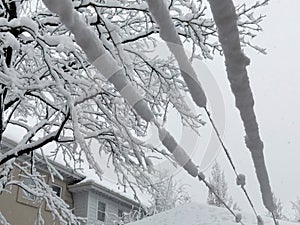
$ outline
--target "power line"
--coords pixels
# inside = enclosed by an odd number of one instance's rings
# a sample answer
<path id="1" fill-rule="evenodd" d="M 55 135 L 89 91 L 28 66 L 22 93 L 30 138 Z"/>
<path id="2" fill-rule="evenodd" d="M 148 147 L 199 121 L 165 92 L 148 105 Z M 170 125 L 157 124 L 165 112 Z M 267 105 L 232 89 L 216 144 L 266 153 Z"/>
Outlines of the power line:
<path id="1" fill-rule="evenodd" d="M 204 183 L 210 191 L 210 192 L 214 194 L 218 199 L 230 213 L 235 217 L 236 221 L 237 222 L 243 225 L 245 224 L 242 222 L 242 218 L 241 214 L 236 214 L 226 203 L 215 191 L 211 186 L 205 179 L 205 176 L 201 171 L 198 175 L 199 182 L 200 181 L 204 182 Z"/>
<path id="2" fill-rule="evenodd" d="M 227 148 L 226 147 L 224 141 L 223 141 L 219 132 L 211 115 L 207 107 L 204 107 L 206 113 L 208 117 L 215 132 L 228 160 L 229 160 L 231 166 L 236 176 L 237 181 L 237 185 L 241 186 L 242 189 L 253 211 L 257 219 L 259 225 L 260 223 L 261 225 L 262 220 L 260 216 L 258 215 L 253 203 L 245 187 L 245 176 L 242 174 L 238 174 L 237 170 Z M 274 212 L 272 212 L 271 211 L 274 222 L 275 225 L 278 225 L 278 221 L 276 220 Z"/>
<path id="3" fill-rule="evenodd" d="M 204 107 L 205 110 L 210 121 L 215 132 L 222 147 L 222 148 L 224 151 L 233 169 L 235 174 L 236 174 L 237 177 L 238 175 L 238 174 L 236 170 L 236 168 L 234 164 L 232 159 L 231 158 L 228 150 L 225 145 L 217 128 L 212 118 L 210 113 L 207 108 L 208 107 Z"/>

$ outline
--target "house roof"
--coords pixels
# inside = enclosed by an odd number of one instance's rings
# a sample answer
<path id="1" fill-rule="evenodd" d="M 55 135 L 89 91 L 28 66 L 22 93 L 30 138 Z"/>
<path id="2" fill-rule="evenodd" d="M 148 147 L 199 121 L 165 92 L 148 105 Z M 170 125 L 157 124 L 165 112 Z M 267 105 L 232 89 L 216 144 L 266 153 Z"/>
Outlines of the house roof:
<path id="1" fill-rule="evenodd" d="M 72 185 L 69 186 L 69 190 L 72 192 L 91 191 L 93 191 L 104 197 L 113 201 L 119 204 L 125 205 L 125 206 L 129 207 L 133 206 L 137 208 L 141 205 L 135 200 L 133 198 L 131 195 L 123 192 L 113 190 L 112 188 L 108 188 L 109 184 L 105 185 L 98 183 L 102 181 L 98 182 L 92 179 L 86 178 L 86 179 L 76 184 Z"/>
<path id="2" fill-rule="evenodd" d="M 69 185 L 71 185 L 79 182 L 86 178 L 85 177 L 85 176 L 69 168 L 54 161 L 50 160 L 48 160 L 59 172 L 63 177 L 63 180 Z M 47 164 L 44 160 L 40 160 L 42 161 L 35 162 L 36 166 L 42 170 L 46 172 L 48 172 Z"/>
<path id="3" fill-rule="evenodd" d="M 190 203 L 178 207 L 143 219 L 129 224 L 127 225 L 181 225 L 185 224 L 192 225 L 237 225 L 234 218 L 231 213 L 224 208 L 206 205 L 204 204 Z M 243 224 L 248 225 L 253 224 L 257 224 L 257 219 L 254 214 L 241 212 L 242 216 L 242 220 Z M 264 224 L 273 224 L 272 218 L 268 217 L 263 217 Z M 280 221 L 280 225 L 296 225 L 296 223 L 292 223 L 284 221 Z"/>
<path id="4" fill-rule="evenodd" d="M 77 172 L 68 167 L 49 159 L 47 159 L 48 163 L 49 163 L 56 168 L 55 169 L 62 175 L 64 181 L 68 184 L 72 184 L 77 183 L 85 179 L 84 175 Z M 3 139 L 2 149 L 1 147 L 1 152 L 4 152 L 16 146 L 17 144 L 12 140 L 5 137 Z M 38 155 L 41 160 L 35 161 L 35 166 L 39 169 L 47 173 L 49 172 L 47 163 L 43 158 L 42 156 L 38 154 Z M 30 156 L 26 154 L 22 155 L 17 158 L 21 161 L 27 161 L 27 162 L 31 160 Z"/>

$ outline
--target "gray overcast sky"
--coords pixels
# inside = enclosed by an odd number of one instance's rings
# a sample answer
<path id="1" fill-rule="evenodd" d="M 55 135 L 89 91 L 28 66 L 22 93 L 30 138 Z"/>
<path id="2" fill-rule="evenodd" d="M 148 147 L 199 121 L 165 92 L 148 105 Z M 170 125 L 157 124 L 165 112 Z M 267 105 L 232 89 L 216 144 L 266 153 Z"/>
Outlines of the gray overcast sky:
<path id="1" fill-rule="evenodd" d="M 260 132 L 265 145 L 265 157 L 273 191 L 282 201 L 287 211 L 291 209 L 290 201 L 295 200 L 297 195 L 300 196 L 300 118 L 300 107 L 299 103 L 300 91 L 300 77 L 298 55 L 300 51 L 300 29 L 299 25 L 300 19 L 300 0 L 273 0 L 261 12 L 267 15 L 262 24 L 264 31 L 254 40 L 256 44 L 267 49 L 267 55 L 259 54 L 250 49 L 246 49 L 246 55 L 252 59 L 248 71 L 255 100 L 255 109 L 260 128 Z M 234 99 L 229 87 L 222 58 L 218 57 L 211 62 L 207 62 L 209 69 L 213 74 L 219 85 L 224 99 L 226 115 L 226 126 L 224 137 L 226 143 L 237 166 L 239 172 L 246 174 L 247 178 L 247 187 L 260 213 L 265 213 L 261 200 L 259 188 L 250 154 L 246 148 L 243 139 L 244 133 L 239 115 L 234 105 Z M 250 210 L 245 198 L 235 184 L 233 173 L 222 151 L 217 159 L 225 170 L 230 192 L 243 210 Z M 182 171 L 178 176 L 181 180 L 192 184 L 191 189 L 193 201 L 206 201 L 207 191 L 203 186 L 188 178 L 182 178 L 184 173 Z M 197 163 L 201 163 L 201 157 Z"/>

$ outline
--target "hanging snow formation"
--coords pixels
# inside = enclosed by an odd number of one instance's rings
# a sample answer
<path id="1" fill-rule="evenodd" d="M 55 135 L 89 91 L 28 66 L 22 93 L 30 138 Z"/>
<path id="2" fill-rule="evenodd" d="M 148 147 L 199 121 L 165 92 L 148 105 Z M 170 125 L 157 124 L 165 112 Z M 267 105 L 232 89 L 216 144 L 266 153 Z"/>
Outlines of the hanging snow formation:
<path id="1" fill-rule="evenodd" d="M 128 80 L 123 69 L 118 65 L 116 61 L 104 47 L 101 41 L 80 17 L 80 16 L 73 8 L 71 0 L 43 0 L 44 4 L 53 12 L 59 15 L 61 22 L 74 34 L 76 42 L 86 54 L 89 61 L 111 82 L 120 93 L 142 118 L 148 122 L 153 122 L 157 127 L 159 131 L 159 137 L 164 145 L 173 155 L 178 164 L 184 168 L 188 173 L 194 177 L 198 176 L 198 170 L 196 166 L 182 148 L 177 143 L 170 133 L 160 126 L 154 115 L 142 97 L 135 88 Z M 200 105 L 206 104 L 206 99 L 199 83 L 198 84 L 199 86 L 192 88 L 194 95 L 196 94 L 197 99 Z M 183 63 L 186 72 L 186 68 L 192 69 L 192 68 L 188 60 Z M 190 84 L 196 83 L 194 79 L 190 79 Z"/>
<path id="2" fill-rule="evenodd" d="M 178 144 L 175 140 L 170 133 L 163 128 L 159 128 L 159 137 L 164 146 L 172 153 L 176 160 L 178 164 L 184 168 L 191 176 L 196 177 L 198 174 L 198 170 L 194 163 L 192 162 L 190 158 L 186 153 L 182 147 L 178 145 Z"/>
<path id="3" fill-rule="evenodd" d="M 125 76 L 123 69 L 119 67 L 117 63 L 107 50 L 104 47 L 102 43 L 99 39 L 95 34 L 80 17 L 79 13 L 76 12 L 73 8 L 72 2 L 68 0 L 60 1 L 55 0 L 53 1 L 48 0 L 44 0 L 45 5 L 53 12 L 59 15 L 61 22 L 74 34 L 76 42 L 83 50 L 86 54 L 89 61 L 110 81 L 121 94 L 132 106 L 139 114 L 142 118 L 148 122 L 150 122 L 154 117 L 151 111 L 142 98 Z"/>
<path id="4" fill-rule="evenodd" d="M 195 103 L 200 107 L 206 107 L 207 99 L 195 72 L 186 54 L 179 36 L 172 21 L 168 8 L 162 0 L 147 0 L 148 6 L 149 6 L 149 10 L 153 16 L 159 26 L 160 30 L 160 36 L 167 44 L 170 50 L 174 55 L 179 65 L 180 70 L 183 77 L 187 85 L 191 95 Z"/>
<path id="5" fill-rule="evenodd" d="M 237 16 L 235 12 L 235 8 L 232 0 L 208 0 L 210 5 L 211 9 L 218 31 L 219 40 L 222 46 L 224 52 L 226 68 L 232 91 L 235 97 L 236 107 L 239 109 L 241 118 L 243 122 L 246 135 L 245 140 L 246 144 L 252 155 L 253 160 L 262 195 L 264 205 L 271 213 L 274 209 L 274 204 L 268 175 L 264 159 L 263 148 L 263 143 L 260 137 L 258 126 L 253 108 L 254 104 L 254 100 L 249 83 L 249 79 L 247 73 L 246 66 L 249 65 L 250 61 L 244 54 L 241 48 L 240 43 L 239 34 L 237 26 Z"/>

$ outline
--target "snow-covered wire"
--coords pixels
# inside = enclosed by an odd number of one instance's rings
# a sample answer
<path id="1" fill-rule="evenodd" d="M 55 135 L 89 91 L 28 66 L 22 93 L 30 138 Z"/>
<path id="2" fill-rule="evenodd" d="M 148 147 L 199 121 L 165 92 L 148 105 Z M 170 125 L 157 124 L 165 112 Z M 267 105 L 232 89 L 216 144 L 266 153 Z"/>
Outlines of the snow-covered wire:
<path id="1" fill-rule="evenodd" d="M 237 26 L 237 17 L 232 0 L 209 0 L 210 7 L 217 27 L 218 27 L 219 40 L 225 55 L 225 61 L 228 77 L 231 84 L 231 88 L 236 100 L 236 105 L 239 110 L 244 126 L 246 134 L 246 144 L 251 152 L 255 167 L 258 180 L 259 181 L 264 205 L 271 213 L 274 209 L 274 204 L 268 174 L 264 160 L 263 149 L 263 143 L 261 140 L 255 114 L 253 109 L 254 101 L 250 86 L 246 68 L 250 61 L 244 54 L 240 45 L 239 32 Z"/>
<path id="2" fill-rule="evenodd" d="M 240 214 L 236 214 L 222 199 L 214 190 L 211 186 L 205 179 L 205 175 L 201 172 L 198 171 L 198 167 L 194 164 L 190 158 L 186 153 L 183 148 L 179 145 L 178 144 L 169 132 L 164 129 L 165 128 L 158 127 L 159 131 L 159 137 L 164 146 L 172 153 L 179 165 L 183 167 L 190 175 L 194 177 L 198 177 L 199 181 L 202 181 L 207 187 L 220 201 L 231 214 L 235 217 L 236 221 L 237 222 L 241 223 L 243 225 Z"/>
<path id="3" fill-rule="evenodd" d="M 212 117 L 210 112 L 208 111 L 207 107 L 204 107 L 206 113 L 210 121 L 215 132 L 224 152 L 225 152 L 226 156 L 228 159 L 230 163 L 230 164 L 232 167 L 236 176 L 237 178 L 238 176 L 238 174 L 236 168 L 230 155 L 228 150 L 225 145 L 224 141 L 223 141 L 219 132 Z"/>
<path id="4" fill-rule="evenodd" d="M 235 213 L 223 199 L 216 193 L 214 189 L 205 179 L 205 175 L 201 172 L 198 174 L 198 178 L 200 182 L 201 181 L 206 185 L 210 192 L 214 194 L 218 199 L 230 213 L 235 217 L 236 221 L 237 222 L 241 223 L 243 225 L 245 224 L 242 222 L 242 219 L 241 214 L 239 214 Z"/>
<path id="5" fill-rule="evenodd" d="M 211 123 L 213 128 L 224 151 L 228 160 L 229 161 L 236 176 L 237 184 L 237 185 L 241 186 L 241 188 L 245 195 L 258 221 L 259 224 L 259 215 L 258 215 L 253 203 L 245 187 L 246 182 L 245 181 L 245 176 L 242 174 L 238 174 L 237 170 L 226 146 L 225 145 L 224 141 L 223 141 L 219 132 L 210 113 L 206 107 L 204 107 L 205 110 Z"/>
<path id="6" fill-rule="evenodd" d="M 276 218 L 276 216 L 274 211 L 271 212 L 271 213 L 273 220 L 273 221 L 275 225 L 279 225 L 279 223 Z"/>
<path id="7" fill-rule="evenodd" d="M 206 106 L 206 99 L 205 94 L 201 87 L 200 82 L 198 87 L 193 87 L 188 83 L 192 79 L 199 82 L 191 65 L 188 61 L 181 41 L 179 36 L 172 21 L 171 16 L 167 7 L 163 1 L 161 0 L 156 1 L 152 0 L 146 0 L 149 6 L 149 10 L 154 17 L 156 21 L 160 28 L 160 36 L 166 43 L 178 62 L 182 75 L 186 82 L 195 103 L 200 107 L 204 108 L 215 131 L 225 153 L 238 179 L 239 175 L 236 170 L 236 168 L 230 155 L 222 139 L 208 110 Z M 247 198 L 256 216 L 258 216 L 255 209 L 253 204 L 243 184 L 241 187 Z M 195 88 L 203 95 L 194 95 Z M 180 157 L 184 159 L 183 161 L 187 162 L 186 157 Z M 175 153 L 179 152 L 182 153 L 182 151 L 176 151 L 172 149 Z M 202 102 L 200 104 L 199 98 Z M 185 73 L 187 71 L 190 73 Z M 180 154 L 183 156 L 185 154 Z"/>
<path id="8" fill-rule="evenodd" d="M 185 81 L 188 87 L 192 97 L 194 101 L 199 107 L 203 107 L 206 105 L 207 101 L 205 94 L 201 86 L 200 82 L 197 78 L 197 76 L 184 50 L 183 45 L 173 23 L 168 9 L 164 1 L 160 0 L 147 0 L 148 6 L 149 6 L 149 10 L 153 16 L 159 26 L 160 30 L 159 34 L 161 38 L 165 41 L 168 46 L 170 50 L 174 55 L 179 65 L 180 71 L 181 69 L 181 74 Z"/>

